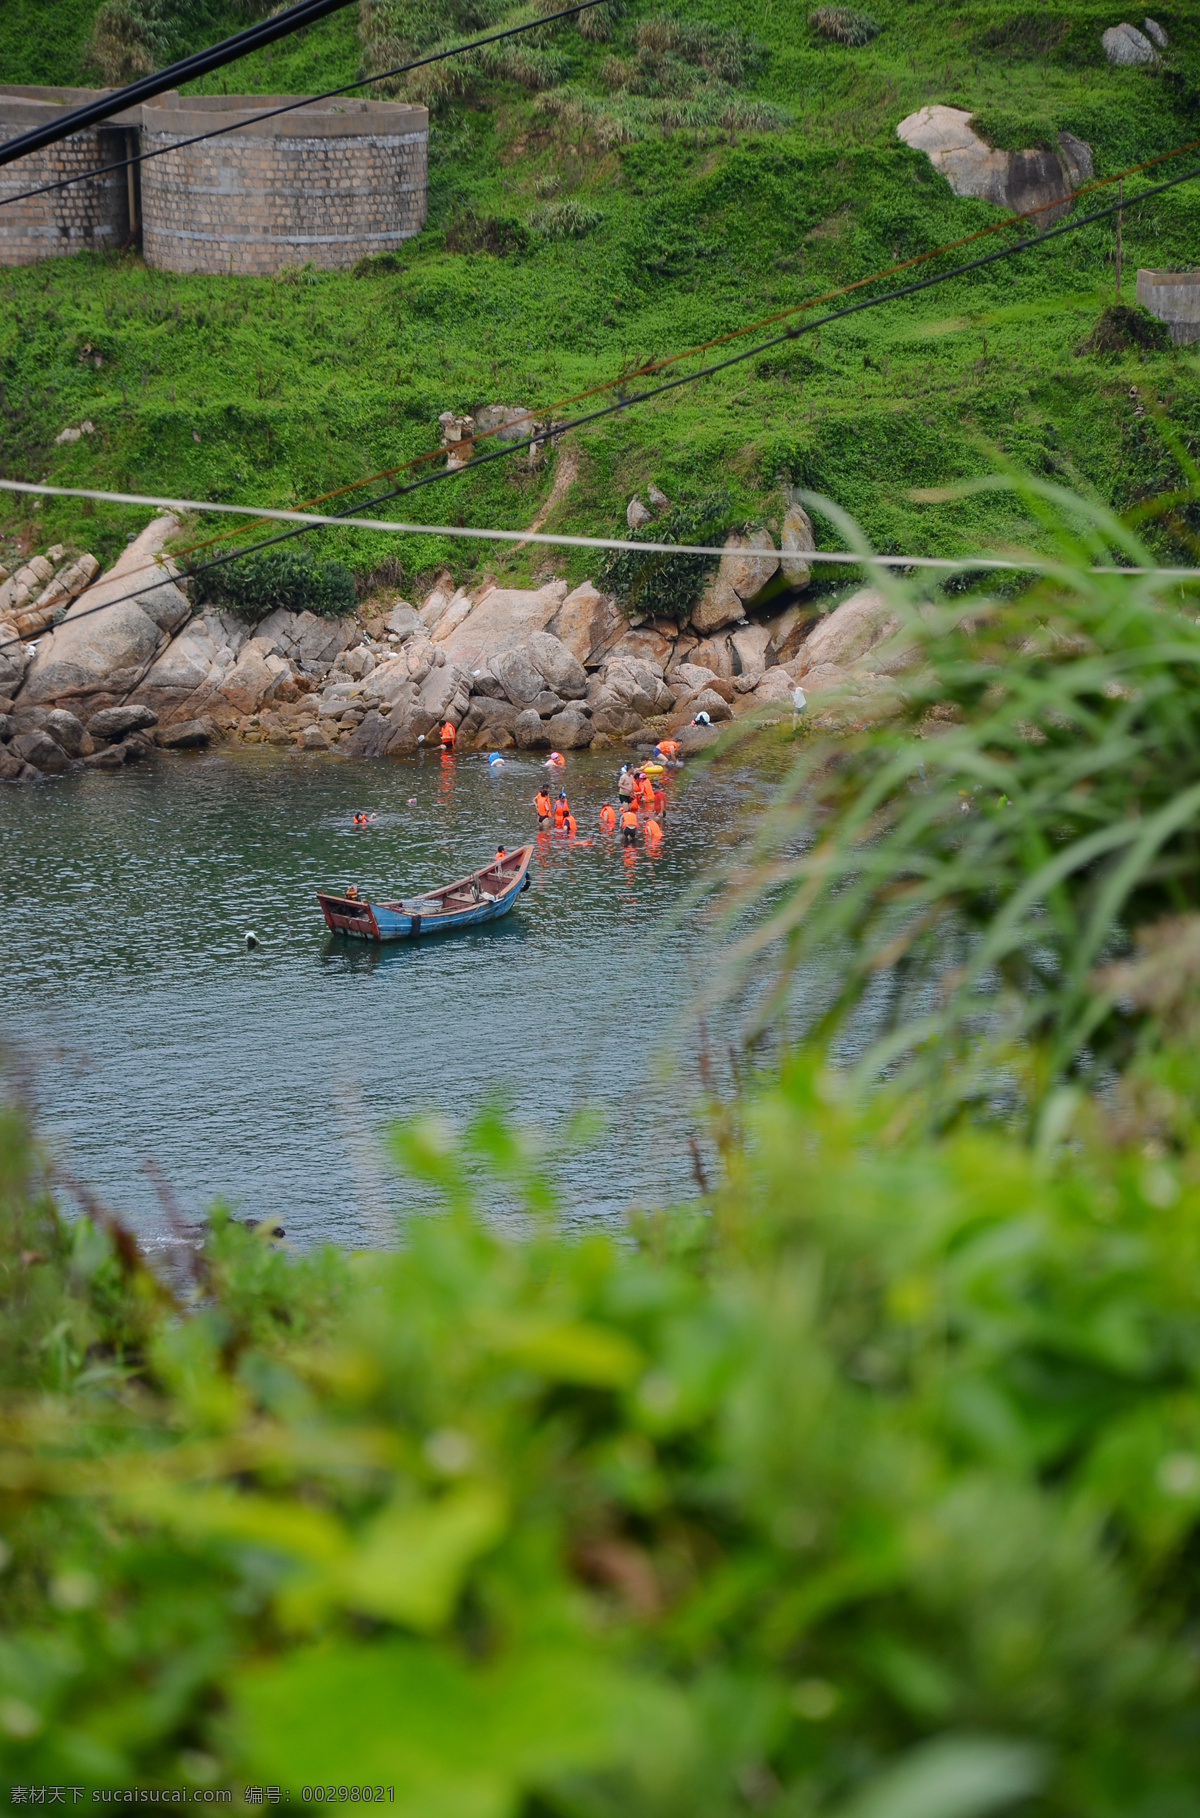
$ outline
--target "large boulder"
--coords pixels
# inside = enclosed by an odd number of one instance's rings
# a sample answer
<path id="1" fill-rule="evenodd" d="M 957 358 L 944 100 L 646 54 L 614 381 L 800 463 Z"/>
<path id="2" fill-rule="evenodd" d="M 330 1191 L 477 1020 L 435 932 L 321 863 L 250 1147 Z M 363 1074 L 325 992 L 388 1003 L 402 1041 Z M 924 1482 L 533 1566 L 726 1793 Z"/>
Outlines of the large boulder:
<path id="1" fill-rule="evenodd" d="M 771 639 L 771 628 L 765 623 L 755 623 L 734 631 L 730 638 L 735 673 L 742 677 L 759 675 L 768 667 L 767 652 Z"/>
<path id="2" fill-rule="evenodd" d="M 560 640 L 580 663 L 598 662 L 628 628 L 628 622 L 612 600 L 597 590 L 590 581 L 585 581 L 565 598 L 545 628 Z"/>
<path id="3" fill-rule="evenodd" d="M 792 605 L 776 618 L 766 621 L 771 634 L 766 653 L 767 667 L 776 664 L 790 664 L 798 654 L 816 620 L 812 608 Z"/>
<path id="4" fill-rule="evenodd" d="M 529 707 L 545 687 L 545 677 L 534 661 L 527 647 L 522 645 L 505 650 L 492 659 L 491 670 L 501 684 L 508 699 L 519 708 Z"/>
<path id="5" fill-rule="evenodd" d="M 274 654 L 267 640 L 253 637 L 241 650 L 232 669 L 220 684 L 219 693 L 236 714 L 245 715 L 253 714 L 271 694 L 279 677 L 270 660 Z"/>
<path id="6" fill-rule="evenodd" d="M 704 636 L 746 617 L 745 606 L 777 572 L 780 563 L 770 533 L 764 529 L 756 529 L 747 536 L 732 533 L 723 546 L 729 553 L 724 555 L 691 613 L 691 623 L 694 631 Z"/>
<path id="7" fill-rule="evenodd" d="M 160 729 L 155 735 L 155 742 L 159 747 L 169 750 L 185 750 L 205 747 L 209 744 L 212 734 L 212 723 L 206 719 L 196 719 Z"/>
<path id="8" fill-rule="evenodd" d="M 468 592 L 460 588 L 452 597 L 445 608 L 431 625 L 430 634 L 435 642 L 444 642 L 464 621 L 473 609 L 474 603 Z"/>
<path id="9" fill-rule="evenodd" d="M 21 566 L 0 585 L 0 617 L 14 620 L 30 606 L 54 575 L 54 564 L 43 556 L 34 556 L 31 561 Z"/>
<path id="10" fill-rule="evenodd" d="M 519 749 L 530 749 L 549 746 L 551 741 L 545 726 L 539 715 L 530 708 L 518 714 L 513 727 L 513 735 L 515 743 Z"/>
<path id="11" fill-rule="evenodd" d="M 29 665 L 32 659 L 24 643 L 19 637 L 13 622 L 0 619 L 0 695 L 12 698 L 16 696 L 22 685 Z"/>
<path id="12" fill-rule="evenodd" d="M 735 672 L 732 647 L 728 634 L 717 638 L 709 638 L 698 644 L 692 652 L 689 660 L 691 665 L 705 668 L 726 680 L 732 680 Z"/>
<path id="13" fill-rule="evenodd" d="M 816 550 L 815 537 L 811 520 L 802 506 L 793 502 L 788 508 L 782 523 L 780 539 L 782 554 L 779 568 L 791 586 L 797 589 L 807 587 L 811 578 L 811 564 L 803 560 L 803 554 Z"/>
<path id="14" fill-rule="evenodd" d="M 800 655 L 790 667 L 795 678 L 803 680 L 812 669 L 831 664 L 846 668 L 895 632 L 900 623 L 882 593 L 876 588 L 867 587 L 859 590 L 844 600 L 813 629 L 802 648 Z"/>
<path id="15" fill-rule="evenodd" d="M 238 656 L 249 640 L 249 627 L 235 616 L 208 606 L 176 635 L 150 667 L 130 699 L 153 708 L 163 721 L 173 720 L 181 722 L 196 718 L 211 705 L 235 666 Z"/>
<path id="16" fill-rule="evenodd" d="M 92 716 L 88 723 L 88 732 L 92 738 L 112 742 L 122 739 L 133 732 L 154 727 L 158 722 L 158 714 L 151 708 L 142 704 L 129 704 L 102 710 Z"/>
<path id="17" fill-rule="evenodd" d="M 18 734 L 11 742 L 12 753 L 34 768 L 47 774 L 59 774 L 69 769 L 71 759 L 48 731 L 40 728 Z"/>
<path id="18" fill-rule="evenodd" d="M 1118 66 L 1142 66 L 1155 64 L 1158 60 L 1158 53 L 1154 42 L 1142 31 L 1126 21 L 1104 30 L 1101 35 L 1101 45 L 1108 63 Z M 1166 32 L 1161 35 L 1166 41 Z"/>
<path id="19" fill-rule="evenodd" d="M 1037 209 L 1036 227 L 1046 226 L 1070 212 L 1071 203 L 1061 198 L 1094 175 L 1090 146 L 1066 132 L 1057 133 L 1057 148 L 1035 147 L 1019 151 L 994 150 L 973 130 L 969 111 L 936 103 L 918 110 L 901 121 L 895 130 L 901 141 L 926 154 L 956 195 L 978 197 L 1017 214 Z"/>
<path id="20" fill-rule="evenodd" d="M 361 630 L 352 618 L 328 619 L 306 611 L 298 613 L 281 607 L 255 626 L 253 635 L 264 652 L 282 657 L 290 666 L 317 680 L 323 679 L 342 653 L 360 641 Z"/>
<path id="21" fill-rule="evenodd" d="M 416 608 L 407 601 L 398 601 L 393 605 L 385 616 L 384 629 L 385 634 L 394 634 L 398 641 L 402 642 L 423 627 Z"/>
<path id="22" fill-rule="evenodd" d="M 583 698 L 587 693 L 588 679 L 581 662 L 559 638 L 546 632 L 533 632 L 529 638 L 528 647 L 529 654 L 545 679 L 546 685 L 566 700 Z"/>
<path id="23" fill-rule="evenodd" d="M 91 754 L 93 747 L 91 738 L 75 715 L 64 709 L 54 709 L 47 714 L 44 729 L 70 758 Z"/>
<path id="24" fill-rule="evenodd" d="M 568 709 L 545 722 L 545 732 L 553 749 L 562 750 L 581 749 L 589 747 L 595 734 L 591 719 L 579 709 Z"/>
<path id="25" fill-rule="evenodd" d="M 613 644 L 608 652 L 609 656 L 624 657 L 633 656 L 650 661 L 660 668 L 666 668 L 674 654 L 675 640 L 652 627 L 627 628 Z"/>
<path id="26" fill-rule="evenodd" d="M 691 694 L 717 680 L 719 674 L 708 666 L 690 662 L 677 664 L 671 672 L 670 683 L 680 698 Z"/>
<path id="27" fill-rule="evenodd" d="M 527 643 L 531 633 L 547 630 L 563 606 L 567 593 L 566 582 L 554 581 L 537 590 L 489 588 L 479 597 L 471 611 L 440 644 L 448 659 L 469 670 L 488 668 L 495 672 L 495 658 L 502 653 Z"/>
<path id="28" fill-rule="evenodd" d="M 22 636 L 35 635 L 49 626 L 56 613 L 87 588 L 99 571 L 100 564 L 92 554 L 86 554 L 77 560 L 63 565 L 32 602 L 16 611 L 15 624 Z"/>
<path id="29" fill-rule="evenodd" d="M 191 616 L 188 601 L 172 579 L 178 571 L 161 554 L 166 541 L 180 528 L 172 516 L 156 518 L 118 559 L 106 576 L 74 600 L 60 625 L 42 639 L 24 684 L 23 697 L 32 703 L 104 695 L 121 698 L 138 685 L 172 633 Z"/>
<path id="30" fill-rule="evenodd" d="M 713 722 L 732 718 L 732 709 L 729 703 L 712 689 L 705 689 L 693 696 L 686 704 L 688 714 L 693 718 L 706 711 Z"/>

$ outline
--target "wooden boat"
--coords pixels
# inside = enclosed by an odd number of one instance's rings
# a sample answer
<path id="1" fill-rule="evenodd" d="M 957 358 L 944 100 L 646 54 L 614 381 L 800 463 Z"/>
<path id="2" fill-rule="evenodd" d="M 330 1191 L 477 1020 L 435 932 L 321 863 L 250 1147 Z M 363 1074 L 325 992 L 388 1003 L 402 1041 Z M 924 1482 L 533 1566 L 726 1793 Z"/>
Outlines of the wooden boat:
<path id="1" fill-rule="evenodd" d="M 528 887 L 528 869 L 534 847 L 527 844 L 457 881 L 411 898 L 382 903 L 328 892 L 316 893 L 327 925 L 335 933 L 381 942 L 409 939 L 471 927 L 502 917 L 512 910 L 520 893 Z"/>

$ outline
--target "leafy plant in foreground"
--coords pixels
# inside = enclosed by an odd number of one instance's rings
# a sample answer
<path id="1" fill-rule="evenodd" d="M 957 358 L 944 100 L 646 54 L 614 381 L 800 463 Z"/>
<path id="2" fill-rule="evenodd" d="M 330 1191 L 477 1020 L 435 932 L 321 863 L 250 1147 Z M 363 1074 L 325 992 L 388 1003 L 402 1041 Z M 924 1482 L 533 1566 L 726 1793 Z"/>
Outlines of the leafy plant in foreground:
<path id="1" fill-rule="evenodd" d="M 1128 1060 L 1142 1029 L 1102 971 L 1150 924 L 1193 911 L 1200 896 L 1200 637 L 1190 585 L 1168 574 L 1122 572 L 1152 561 L 1134 529 L 1098 506 L 1044 483 L 1016 482 L 1060 552 L 1016 598 L 936 595 L 924 583 L 877 579 L 894 612 L 894 635 L 870 659 L 875 674 L 813 701 L 816 728 L 838 733 L 805 741 L 779 801 L 760 832 L 759 863 L 743 869 L 732 913 L 753 915 L 735 962 L 783 940 L 792 970 L 834 954 L 841 983 L 820 1024 L 824 1033 L 868 1028 L 867 1069 L 906 1057 L 938 1105 L 1010 1098 L 1024 1043 L 1044 1043 L 1041 1084 L 1025 1081 L 1036 1097 L 1064 1073 L 1088 1076 Z M 855 527 L 826 500 L 804 496 L 861 548 Z"/>
<path id="2" fill-rule="evenodd" d="M 1083 1120 L 1063 1164 L 1000 1135 L 914 1136 L 900 1096 L 858 1104 L 807 1061 L 738 1111 L 723 1136 L 727 1171 L 704 1220 L 673 1213 L 648 1224 L 637 1247 L 602 1235 L 574 1242 L 546 1230 L 547 1190 L 510 1130 L 485 1114 L 460 1147 L 431 1126 L 399 1138 L 407 1163 L 445 1195 L 444 1213 L 412 1221 L 398 1253 L 290 1260 L 231 1224 L 213 1231 L 194 1304 L 170 1305 L 134 1261 L 122 1276 L 127 1309 L 159 1308 L 141 1338 L 144 1362 L 92 1378 L 82 1354 L 65 1377 L 42 1368 L 0 1410 L 0 1511 L 9 1569 L 0 1577 L 0 1768 L 14 1784 L 210 1785 L 394 1785 L 399 1818 L 689 1818 L 968 1815 L 1011 1806 L 1048 1818 L 1184 1809 L 1200 1770 L 1195 1721 L 1196 1532 L 1200 1512 L 1200 1156 L 1187 1110 L 1175 1160 L 1111 1147 Z M 72 1267 L 47 1258 L 45 1321 L 87 1320 L 112 1242 L 84 1225 Z M 533 1224 L 525 1242 L 489 1229 L 473 1208 L 480 1168 L 487 1197 L 516 1180 Z M 1195 1100 L 1196 1072 L 1180 1059 L 1181 1103 Z M 18 1265 L 7 1229 L 0 1261 Z"/>

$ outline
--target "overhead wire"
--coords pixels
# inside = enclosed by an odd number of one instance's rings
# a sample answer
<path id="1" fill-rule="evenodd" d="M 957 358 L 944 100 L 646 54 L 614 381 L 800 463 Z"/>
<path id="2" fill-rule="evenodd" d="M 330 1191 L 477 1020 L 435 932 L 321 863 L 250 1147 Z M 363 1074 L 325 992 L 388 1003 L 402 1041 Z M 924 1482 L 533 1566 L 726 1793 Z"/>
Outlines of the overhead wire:
<path id="1" fill-rule="evenodd" d="M 424 523 L 330 515 L 229 503 L 56 486 L 0 479 L 0 491 L 78 498 L 105 503 L 147 505 L 161 510 L 244 514 L 252 512 L 266 521 L 299 524 L 302 529 L 333 527 L 415 536 L 430 536 L 598 550 L 650 555 L 721 557 L 729 553 L 724 546 L 660 542 L 527 530 Z M 1036 571 L 1057 569 L 1058 562 L 1032 554 L 1018 558 L 974 554 L 955 557 L 849 551 L 783 550 L 782 559 L 814 564 L 878 566 L 903 569 Z M 1095 564 L 1088 573 L 1148 575 L 1200 581 L 1200 568 Z"/>
<path id="2" fill-rule="evenodd" d="M 260 20 L 225 39 L 119 89 L 98 93 L 95 100 L 78 105 L 56 118 L 0 144 L 0 167 L 8 164 L 167 91 L 210 72 L 297 31 L 353 3 L 353 0 L 299 0 L 298 4 Z"/>
<path id="3" fill-rule="evenodd" d="M 863 288 L 903 270 L 911 269 L 1006 229 L 1099 188 L 1123 183 L 1125 178 L 1200 146 L 1200 140 L 1195 140 L 1103 179 L 1094 179 L 1074 190 L 991 224 L 953 241 L 945 243 L 812 298 L 807 299 L 709 340 L 657 360 L 642 363 L 612 380 L 605 380 L 559 400 L 548 406 L 543 406 L 473 436 L 473 443 L 502 435 L 511 436 L 511 431 L 521 423 L 542 420 L 549 411 L 551 424 L 554 413 L 638 379 L 643 378 L 786 319 Z M 325 502 L 382 481 L 436 459 L 445 452 L 444 448 L 433 448 L 395 465 L 302 502 L 300 509 Z M 192 546 L 192 550 L 209 547 L 239 532 L 223 532 Z M 1071 230 L 1115 211 L 1111 208 L 1069 224 Z M 902 289 L 879 297 L 880 303 L 907 293 Z M 525 447 L 546 438 L 541 433 L 519 445 Z M 1159 192 L 1154 189 L 1128 199 L 1129 206 L 1146 195 Z M 812 326 L 819 326 L 825 321 L 837 318 L 830 315 Z M 1198 173 L 1194 172 L 1176 181 L 1185 181 Z M 1123 199 L 1116 206 L 1117 211 L 1127 204 Z M 252 524 L 243 527 L 243 533 L 256 527 Z M 965 264 L 958 271 L 972 269 Z M 956 272 L 952 271 L 944 275 L 951 278 Z"/>
<path id="4" fill-rule="evenodd" d="M 453 468 L 446 467 L 401 486 L 390 489 L 367 502 L 368 508 L 408 494 L 431 483 L 453 478 L 546 441 L 556 441 L 570 431 L 593 423 L 742 363 L 830 323 L 943 284 L 972 271 L 1034 249 L 1147 200 L 1200 175 L 1200 167 L 1171 177 L 1159 184 L 1121 199 L 1078 219 L 1062 223 L 1034 236 L 999 248 L 943 272 L 930 275 L 874 297 L 861 299 L 813 320 L 794 325 L 775 336 L 690 373 L 677 376 L 647 390 L 618 397 L 617 401 L 519 440 L 504 442 L 497 448 Z M 307 533 L 313 526 L 301 523 L 275 536 L 192 567 L 189 572 L 197 576 L 253 553 Z M 107 610 L 109 606 L 140 597 L 162 585 L 162 576 L 147 586 L 74 615 L 71 622 L 76 623 L 93 611 Z M 446 451 L 438 449 L 388 471 L 393 474 Z M 324 497 L 336 496 L 372 483 L 368 478 Z M 999 225 L 1004 228 L 1041 210 L 1031 210 L 1020 216 L 1009 217 Z M 779 312 L 771 321 L 812 306 L 812 301 L 785 312 Z M 585 395 L 613 389 L 620 381 L 610 381 Z M 26 640 L 16 637 L 0 644 L 2 650 Z M 737 331 L 706 345 L 719 345 L 734 338 Z M 331 523 L 343 522 L 351 513 L 334 514 Z M 181 558 L 219 539 L 180 552 Z M 244 534 L 255 525 L 251 524 L 230 534 Z M 862 280 L 834 295 L 858 287 Z M 644 367 L 635 376 L 654 369 Z M 906 263 L 921 263 L 920 257 Z M 659 369 L 670 362 L 659 362 Z"/>
<path id="5" fill-rule="evenodd" d="M 367 86 L 393 79 L 422 67 L 456 57 L 503 40 L 528 33 L 603 4 L 608 0 L 576 0 L 576 3 L 556 11 L 449 48 L 427 54 L 403 64 L 312 95 L 304 96 L 256 113 L 225 122 L 204 132 L 173 140 L 171 144 L 139 152 L 129 157 L 0 198 L 0 208 L 145 163 L 216 137 L 228 135 L 277 116 L 307 108 Z"/>

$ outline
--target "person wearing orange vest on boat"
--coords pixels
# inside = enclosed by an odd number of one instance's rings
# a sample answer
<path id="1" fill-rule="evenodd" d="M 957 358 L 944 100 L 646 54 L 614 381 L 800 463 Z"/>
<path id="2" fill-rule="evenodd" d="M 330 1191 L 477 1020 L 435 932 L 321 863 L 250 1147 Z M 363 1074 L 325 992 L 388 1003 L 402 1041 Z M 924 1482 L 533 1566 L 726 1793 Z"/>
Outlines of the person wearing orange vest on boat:
<path id="1" fill-rule="evenodd" d="M 620 819 L 621 840 L 623 846 L 632 846 L 636 844 L 637 831 L 639 826 L 637 807 L 630 801 L 623 810 Z"/>
<path id="2" fill-rule="evenodd" d="M 440 733 L 440 739 L 443 750 L 453 752 L 456 744 L 456 729 L 453 722 L 448 719 L 442 725 Z"/>
<path id="3" fill-rule="evenodd" d="M 649 845 L 662 843 L 663 831 L 661 826 L 652 813 L 647 819 L 643 828 L 643 837 L 645 844 Z"/>
<path id="4" fill-rule="evenodd" d="M 617 820 L 616 812 L 607 801 L 600 810 L 599 823 L 602 830 L 607 833 L 612 831 L 616 828 Z"/>
<path id="5" fill-rule="evenodd" d="M 535 806 L 539 822 L 539 827 L 549 827 L 552 813 L 552 803 L 547 789 L 543 785 L 539 790 L 535 799 Z"/>
<path id="6" fill-rule="evenodd" d="M 554 831 L 562 831 L 566 818 L 570 812 L 569 805 L 564 791 L 560 791 L 560 794 L 554 805 L 553 814 Z"/>
<path id="7" fill-rule="evenodd" d="M 499 845 L 494 857 L 493 864 L 500 864 L 507 856 L 505 846 Z"/>

